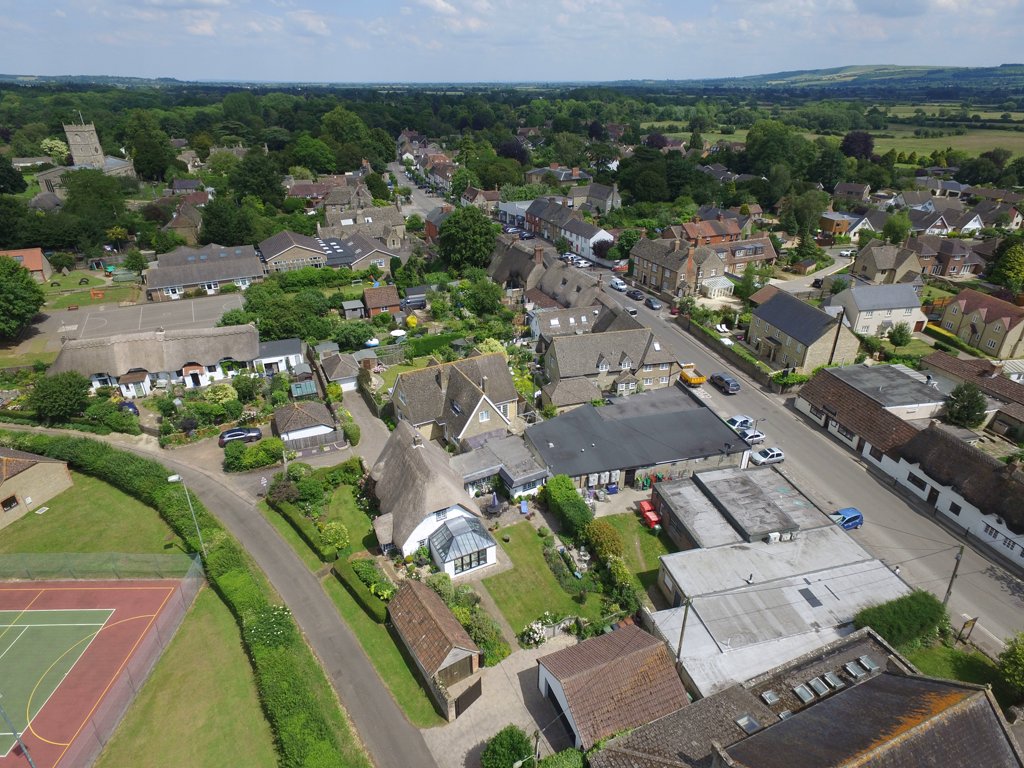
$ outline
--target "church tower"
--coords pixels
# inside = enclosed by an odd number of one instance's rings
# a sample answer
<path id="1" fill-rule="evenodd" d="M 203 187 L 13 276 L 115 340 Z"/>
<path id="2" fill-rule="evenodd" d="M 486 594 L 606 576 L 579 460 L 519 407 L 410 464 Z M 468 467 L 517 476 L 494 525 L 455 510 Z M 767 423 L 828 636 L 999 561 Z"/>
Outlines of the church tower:
<path id="1" fill-rule="evenodd" d="M 86 166 L 100 169 L 104 168 L 104 155 L 94 124 L 64 124 L 68 144 L 75 166 Z"/>

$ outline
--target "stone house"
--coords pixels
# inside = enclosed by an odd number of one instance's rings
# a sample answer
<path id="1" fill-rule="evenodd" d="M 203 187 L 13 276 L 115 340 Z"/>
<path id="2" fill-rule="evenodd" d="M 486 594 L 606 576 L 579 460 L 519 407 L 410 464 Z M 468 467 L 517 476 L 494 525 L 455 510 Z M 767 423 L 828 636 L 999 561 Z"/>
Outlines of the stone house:
<path id="1" fill-rule="evenodd" d="M 55 496 L 71 487 L 73 482 L 65 462 L 0 446 L 0 529 L 38 508 Z"/>
<path id="2" fill-rule="evenodd" d="M 944 310 L 939 322 L 942 328 L 956 335 L 964 342 L 988 354 L 1001 358 L 1016 358 L 1024 355 L 1024 308 L 972 289 L 964 289 L 951 300 Z"/>
<path id="3" fill-rule="evenodd" d="M 747 333 L 749 346 L 774 369 L 792 368 L 798 373 L 806 373 L 820 366 L 832 363 L 853 363 L 859 349 L 859 340 L 849 327 L 827 313 L 784 292 L 780 291 L 753 311 L 751 323 Z"/>
<path id="4" fill-rule="evenodd" d="M 914 332 L 922 331 L 927 324 L 927 318 L 920 307 L 920 299 L 913 286 L 905 283 L 896 285 L 873 285 L 854 284 L 828 299 L 831 307 L 840 306 L 844 308 L 844 314 L 851 327 L 860 335 L 886 336 L 897 323 L 904 322 Z"/>
<path id="5" fill-rule="evenodd" d="M 900 246 L 886 243 L 880 240 L 873 239 L 858 252 L 851 267 L 851 272 L 859 278 L 878 284 L 895 284 L 913 281 L 923 270 L 919 257 L 913 250 Z"/>

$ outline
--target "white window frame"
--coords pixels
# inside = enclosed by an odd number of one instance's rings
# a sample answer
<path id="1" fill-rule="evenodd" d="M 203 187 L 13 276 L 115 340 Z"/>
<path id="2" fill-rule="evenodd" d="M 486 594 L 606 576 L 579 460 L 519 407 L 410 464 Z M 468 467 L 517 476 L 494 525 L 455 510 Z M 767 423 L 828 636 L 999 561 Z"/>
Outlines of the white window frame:
<path id="1" fill-rule="evenodd" d="M 478 422 L 483 423 L 490 421 L 490 415 L 489 410 L 484 409 L 479 412 L 478 417 Z"/>

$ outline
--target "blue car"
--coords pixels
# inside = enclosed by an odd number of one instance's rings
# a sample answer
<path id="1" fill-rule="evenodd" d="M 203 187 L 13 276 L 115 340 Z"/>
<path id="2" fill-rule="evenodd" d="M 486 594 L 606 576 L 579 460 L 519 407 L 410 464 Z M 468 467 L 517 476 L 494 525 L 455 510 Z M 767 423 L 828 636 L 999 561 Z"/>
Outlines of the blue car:
<path id="1" fill-rule="evenodd" d="M 860 528 L 864 522 L 863 514 L 856 508 L 851 507 L 838 510 L 832 517 L 840 527 L 846 530 L 852 530 Z"/>

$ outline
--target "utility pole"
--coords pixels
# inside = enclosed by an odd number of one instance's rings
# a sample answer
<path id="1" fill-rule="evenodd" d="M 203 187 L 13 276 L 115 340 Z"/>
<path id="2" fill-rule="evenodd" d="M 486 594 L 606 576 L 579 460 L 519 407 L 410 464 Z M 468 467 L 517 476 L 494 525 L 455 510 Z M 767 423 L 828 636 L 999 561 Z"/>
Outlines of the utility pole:
<path id="1" fill-rule="evenodd" d="M 953 591 L 953 586 L 956 579 L 958 570 L 961 563 L 965 545 L 961 544 L 955 559 L 956 561 L 943 602 L 943 607 L 946 607 Z"/>
<path id="2" fill-rule="evenodd" d="M 684 604 L 684 611 L 683 618 L 677 650 L 676 657 L 678 662 L 681 657 L 681 652 L 688 616 L 688 614 L 692 601 L 688 596 L 684 598 L 683 606 Z"/>

